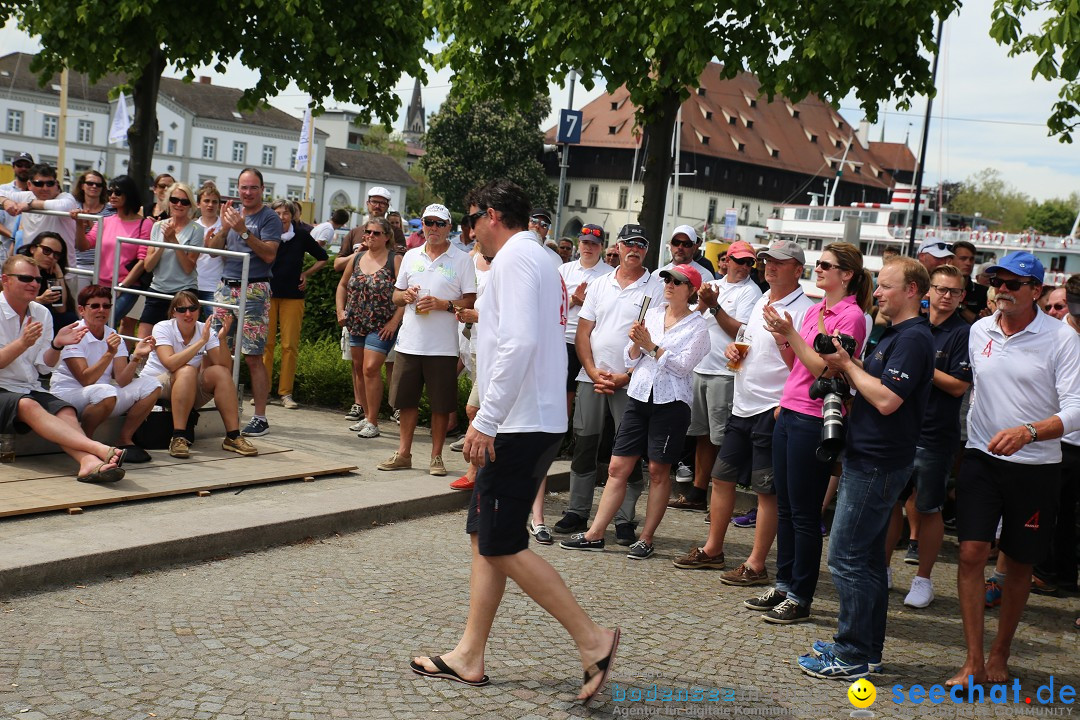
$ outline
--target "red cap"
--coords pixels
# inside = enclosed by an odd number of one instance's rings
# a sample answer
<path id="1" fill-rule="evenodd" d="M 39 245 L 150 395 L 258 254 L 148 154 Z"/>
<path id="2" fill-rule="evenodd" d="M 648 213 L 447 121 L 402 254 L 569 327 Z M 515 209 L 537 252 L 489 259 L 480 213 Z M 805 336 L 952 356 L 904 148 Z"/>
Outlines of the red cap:
<path id="1" fill-rule="evenodd" d="M 750 244 L 744 241 L 738 241 L 731 244 L 727 251 L 727 256 L 730 258 L 756 258 L 756 254 Z"/>
<path id="2" fill-rule="evenodd" d="M 697 269 L 688 264 L 681 264 L 662 271 L 659 274 L 661 278 L 669 276 L 681 281 L 689 282 L 692 287 L 695 291 L 699 290 L 702 283 L 701 276 Z"/>

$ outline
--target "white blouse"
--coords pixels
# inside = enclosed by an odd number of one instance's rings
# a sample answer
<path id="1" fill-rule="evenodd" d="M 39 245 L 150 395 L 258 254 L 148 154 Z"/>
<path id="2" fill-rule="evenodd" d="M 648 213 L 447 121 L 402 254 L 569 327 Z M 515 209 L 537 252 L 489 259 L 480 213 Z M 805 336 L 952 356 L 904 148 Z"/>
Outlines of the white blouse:
<path id="1" fill-rule="evenodd" d="M 627 395 L 641 402 L 648 402 L 651 394 L 653 403 L 660 404 L 680 401 L 692 406 L 692 373 L 699 362 L 709 354 L 711 343 L 707 323 L 700 313 L 691 312 L 670 328 L 664 329 L 667 306 L 663 305 L 647 311 L 644 324 L 654 343 L 665 350 L 658 360 L 643 353 L 634 361 L 629 354 L 635 344 L 632 340 L 625 346 L 623 359 L 627 368 L 633 370 Z"/>

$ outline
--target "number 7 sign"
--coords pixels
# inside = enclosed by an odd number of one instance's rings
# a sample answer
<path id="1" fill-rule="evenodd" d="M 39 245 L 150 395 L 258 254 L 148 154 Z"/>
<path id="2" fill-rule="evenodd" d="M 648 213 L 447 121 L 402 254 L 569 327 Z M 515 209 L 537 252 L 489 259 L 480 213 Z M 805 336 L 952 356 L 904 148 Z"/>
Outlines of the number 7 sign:
<path id="1" fill-rule="evenodd" d="M 564 109 L 560 111 L 560 120 L 557 138 L 557 142 L 561 144 L 579 144 L 581 139 L 581 127 L 583 115 L 582 111 L 574 110 Z"/>

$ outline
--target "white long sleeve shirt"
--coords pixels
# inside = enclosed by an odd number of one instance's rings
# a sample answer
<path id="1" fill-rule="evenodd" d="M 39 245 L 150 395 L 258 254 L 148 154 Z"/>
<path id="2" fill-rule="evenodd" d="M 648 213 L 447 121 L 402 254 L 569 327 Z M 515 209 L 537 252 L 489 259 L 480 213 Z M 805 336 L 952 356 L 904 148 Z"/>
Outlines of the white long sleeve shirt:
<path id="1" fill-rule="evenodd" d="M 474 428 L 487 435 L 533 432 L 562 433 L 567 429 L 565 386 L 567 359 L 563 336 L 568 302 L 561 278 L 546 249 L 532 240 L 532 232 L 519 232 L 510 238 L 493 260 L 486 287 L 478 302 L 477 381 L 479 385 L 480 408 L 473 422 Z"/>
<path id="2" fill-rule="evenodd" d="M 693 400 L 692 375 L 696 366 L 710 352 L 710 336 L 705 319 L 698 312 L 691 312 L 670 328 L 664 329 L 667 308 L 666 304 L 647 311 L 644 324 L 654 343 L 664 349 L 658 360 L 643 353 L 635 360 L 630 357 L 630 351 L 636 345 L 632 340 L 624 347 L 624 363 L 632 372 L 628 392 L 629 396 L 641 402 L 648 402 L 651 394 L 654 404 L 664 404 L 680 400 L 690 406 Z"/>
<path id="3" fill-rule="evenodd" d="M 1024 329 L 1007 338 L 999 326 L 999 313 L 977 321 L 971 328 L 969 336 L 969 352 L 973 375 L 974 390 L 968 417 L 968 447 L 987 452 L 988 443 L 1000 430 L 1038 421 L 1056 415 L 1062 420 L 1065 435 L 1080 429 L 1080 345 L 1075 329 L 1039 311 L 1034 320 Z M 1029 443 L 1010 456 L 1001 456 L 1001 460 L 1028 465 L 1054 464 L 1061 461 L 1061 440 L 1055 439 Z"/>

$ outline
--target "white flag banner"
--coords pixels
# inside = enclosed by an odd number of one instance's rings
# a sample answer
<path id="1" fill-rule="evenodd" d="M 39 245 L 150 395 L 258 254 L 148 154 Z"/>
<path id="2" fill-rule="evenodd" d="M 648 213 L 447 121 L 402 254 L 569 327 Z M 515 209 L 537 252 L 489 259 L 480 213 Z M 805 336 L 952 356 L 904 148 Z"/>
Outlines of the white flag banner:
<path id="1" fill-rule="evenodd" d="M 294 170 L 301 170 L 306 167 L 311 148 L 311 111 L 309 107 L 305 112 L 301 129 L 296 157 Z"/>
<path id="2" fill-rule="evenodd" d="M 127 138 L 127 133 L 132 123 L 128 113 L 126 98 L 122 90 L 117 101 L 117 109 L 110 130 L 108 139 L 110 143 L 123 143 Z"/>

